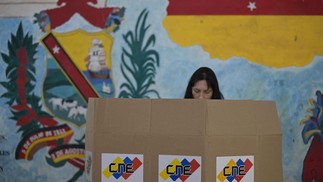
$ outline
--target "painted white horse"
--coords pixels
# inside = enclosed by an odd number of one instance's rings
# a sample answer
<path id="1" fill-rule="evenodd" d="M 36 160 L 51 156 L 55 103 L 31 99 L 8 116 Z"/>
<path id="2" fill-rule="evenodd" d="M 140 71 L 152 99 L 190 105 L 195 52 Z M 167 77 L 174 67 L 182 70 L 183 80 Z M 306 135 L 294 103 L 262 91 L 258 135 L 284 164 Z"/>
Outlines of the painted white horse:
<path id="1" fill-rule="evenodd" d="M 86 108 L 83 106 L 78 106 L 71 108 L 68 114 L 68 117 L 74 119 L 79 119 L 80 114 L 81 115 L 85 117 L 86 117 L 86 114 L 87 108 Z"/>
<path id="2" fill-rule="evenodd" d="M 54 110 L 59 109 L 61 109 L 63 106 L 63 99 L 61 98 L 52 98 L 48 100 L 48 101 L 52 106 Z"/>
<path id="3" fill-rule="evenodd" d="M 70 108 L 76 107 L 78 103 L 76 100 L 65 100 L 61 98 L 52 98 L 47 101 L 51 104 L 52 104 L 53 109 L 55 110 L 57 109 L 62 110 L 62 109 L 67 111 Z"/>
<path id="4" fill-rule="evenodd" d="M 75 107 L 78 105 L 78 101 L 76 100 L 64 100 L 63 103 L 63 107 L 65 108 L 69 108 L 67 109 Z"/>

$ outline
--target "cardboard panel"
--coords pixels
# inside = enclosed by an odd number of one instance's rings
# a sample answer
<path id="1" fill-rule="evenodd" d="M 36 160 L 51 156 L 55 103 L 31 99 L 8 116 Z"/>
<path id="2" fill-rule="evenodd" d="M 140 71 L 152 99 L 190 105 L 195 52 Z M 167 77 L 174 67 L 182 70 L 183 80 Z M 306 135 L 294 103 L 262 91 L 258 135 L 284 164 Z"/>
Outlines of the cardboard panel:
<path id="1" fill-rule="evenodd" d="M 277 181 L 283 181 L 282 164 L 282 141 L 281 136 L 282 135 L 279 134 L 275 135 L 259 136 L 258 149 L 258 155 L 256 156 L 255 163 L 259 165 L 260 165 L 260 167 L 255 169 L 256 179 L 255 181 L 262 181 L 266 182 Z"/>
<path id="2" fill-rule="evenodd" d="M 252 159 L 251 171 L 248 175 L 252 174 L 254 181 L 268 182 L 273 181 L 282 181 L 281 132 L 274 102 L 270 101 L 240 101 L 179 99 L 90 99 L 87 116 L 86 143 L 86 152 L 92 154 L 92 171 L 90 175 L 86 173 L 85 178 L 89 181 L 100 181 L 102 173 L 101 164 L 102 154 L 108 153 L 129 155 L 138 154 L 143 155 L 143 178 L 145 182 L 158 181 L 160 174 L 158 170 L 159 164 L 159 155 L 189 156 L 201 156 L 201 173 L 203 182 L 216 181 L 217 175 L 217 160 L 221 161 L 218 157 L 230 158 L 237 160 L 246 156 Z M 88 166 L 88 159 L 87 155 L 86 166 Z"/>
<path id="3" fill-rule="evenodd" d="M 158 175 L 159 177 L 158 168 L 158 156 L 161 155 L 172 155 L 193 156 L 203 156 L 204 154 L 204 137 L 200 136 L 201 137 L 193 136 L 166 136 L 168 137 L 162 136 L 152 136 L 151 139 L 150 143 L 151 149 L 151 154 L 150 158 L 151 162 L 152 162 L 150 167 L 152 171 L 151 172 L 151 179 L 147 181 L 158 181 Z"/>
<path id="4" fill-rule="evenodd" d="M 93 125 L 95 118 L 94 118 L 97 113 L 95 113 L 95 107 L 96 107 L 95 105 L 96 103 L 94 99 L 89 99 L 88 104 L 87 112 L 86 116 L 87 120 L 86 127 L 86 132 L 88 132 L 92 133 L 94 129 L 93 127 L 94 127 Z"/>
<path id="5" fill-rule="evenodd" d="M 101 123 L 96 127 L 97 131 L 102 132 L 107 132 L 111 134 L 118 134 L 122 133 L 124 135 L 133 135 L 131 134 L 142 135 L 149 134 L 150 130 L 150 126 L 151 100 L 145 99 L 98 99 L 97 107 L 95 111 L 98 116 L 96 116 L 97 124 Z"/>
<path id="6" fill-rule="evenodd" d="M 205 130 L 206 124 L 205 126 L 206 116 L 206 105 L 204 101 L 191 99 L 186 100 L 180 99 L 182 100 L 172 99 L 156 99 L 152 101 L 151 126 L 151 134 L 162 135 L 175 135 L 179 136 L 184 135 L 194 135 L 196 136 L 205 135 Z"/>
<path id="7" fill-rule="evenodd" d="M 102 154 L 126 154 L 124 155 L 131 154 L 140 154 L 144 156 L 143 162 L 144 162 L 143 166 L 150 166 L 149 161 L 150 152 L 150 148 L 148 144 L 151 140 L 149 136 L 137 135 L 120 135 L 100 134 L 95 134 L 97 144 L 95 154 L 93 157 L 93 168 L 95 169 L 93 173 L 93 181 L 101 181 L 102 170 L 101 166 L 102 166 L 102 157 L 101 159 Z M 144 168 L 146 173 L 150 173 L 152 171 L 148 168 Z M 147 175 L 145 178 L 149 179 L 151 175 Z M 108 167 L 109 164 L 105 164 L 104 166 Z"/>
<path id="8" fill-rule="evenodd" d="M 281 133 L 280 121 L 279 121 L 276 109 L 275 102 L 271 101 L 256 101 L 253 105 L 253 113 L 255 118 L 254 118 L 257 124 L 257 135 L 264 135 L 281 134 L 282 132 Z"/>
<path id="9" fill-rule="evenodd" d="M 208 113 L 207 134 L 210 135 L 256 135 L 257 129 L 256 121 L 253 115 L 254 111 L 252 106 L 256 102 L 252 101 L 235 101 L 213 100 L 207 101 L 208 107 Z"/>
<path id="10" fill-rule="evenodd" d="M 94 128 L 94 124 L 93 126 L 95 119 L 95 101 L 90 99 L 88 105 L 86 119 L 87 117 L 86 128 L 86 145 L 87 143 L 86 147 L 89 149 L 93 150 L 94 146 L 94 134 L 93 136 Z"/>

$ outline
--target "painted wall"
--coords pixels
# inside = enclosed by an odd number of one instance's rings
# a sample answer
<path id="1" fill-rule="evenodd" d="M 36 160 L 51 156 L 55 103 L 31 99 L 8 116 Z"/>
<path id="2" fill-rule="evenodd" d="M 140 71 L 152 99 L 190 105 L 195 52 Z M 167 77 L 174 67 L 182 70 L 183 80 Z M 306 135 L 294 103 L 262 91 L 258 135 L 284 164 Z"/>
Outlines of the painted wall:
<path id="1" fill-rule="evenodd" d="M 198 6 L 191 1 L 181 4 L 179 0 L 164 1 L 156 0 L 120 0 L 98 1 L 97 4 L 90 3 L 90 11 L 87 4 L 69 7 L 63 11 L 57 10 L 67 5 L 53 0 L 37 1 L 1 0 L 0 6 L 0 181 L 83 181 L 84 161 L 83 157 L 85 122 L 84 108 L 88 97 L 137 97 L 160 98 L 182 98 L 190 75 L 200 66 L 208 66 L 216 72 L 222 92 L 226 100 L 275 100 L 283 134 L 282 152 L 284 181 L 303 181 L 310 181 L 313 174 L 319 180 L 321 173 L 314 174 L 308 171 L 322 170 L 322 122 L 321 117 L 322 107 L 323 65 L 323 27 L 322 20 L 323 4 L 320 0 L 311 1 L 271 2 L 256 0 L 252 2 L 242 1 L 235 3 L 220 0 L 215 4 L 208 0 L 200 1 Z M 91 61 L 94 55 L 99 60 L 99 55 L 105 55 L 105 61 L 103 66 Z M 95 75 L 91 70 L 98 73 L 98 69 L 103 67 L 103 71 Z M 138 34 L 142 32 L 143 40 Z M 77 1 L 69 0 L 70 4 Z"/>

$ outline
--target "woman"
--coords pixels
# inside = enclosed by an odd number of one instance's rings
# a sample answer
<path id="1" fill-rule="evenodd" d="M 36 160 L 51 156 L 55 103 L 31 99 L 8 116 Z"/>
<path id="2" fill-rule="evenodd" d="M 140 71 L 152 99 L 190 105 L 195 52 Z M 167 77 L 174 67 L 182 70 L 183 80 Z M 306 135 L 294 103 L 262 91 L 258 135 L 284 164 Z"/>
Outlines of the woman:
<path id="1" fill-rule="evenodd" d="M 224 98 L 219 88 L 218 82 L 215 74 L 210 68 L 206 67 L 200 67 L 199 69 L 194 72 L 189 81 L 185 94 L 185 99 L 189 98 L 200 99 L 224 99 Z"/>

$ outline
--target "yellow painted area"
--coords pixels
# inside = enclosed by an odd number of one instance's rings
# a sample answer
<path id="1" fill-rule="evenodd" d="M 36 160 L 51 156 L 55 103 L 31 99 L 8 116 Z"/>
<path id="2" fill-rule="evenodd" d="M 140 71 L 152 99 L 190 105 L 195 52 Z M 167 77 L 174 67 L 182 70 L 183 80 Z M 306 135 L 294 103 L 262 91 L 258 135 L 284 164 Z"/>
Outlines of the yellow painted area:
<path id="1" fill-rule="evenodd" d="M 87 69 L 86 66 L 87 62 L 85 60 L 86 58 L 89 54 L 89 50 L 92 45 L 92 41 L 93 39 L 97 39 L 101 40 L 106 54 L 106 63 L 109 69 L 111 69 L 111 53 L 113 41 L 113 38 L 106 32 L 101 32 L 89 33 L 84 31 L 80 29 L 77 30 L 72 32 L 64 33 L 55 33 L 53 32 L 54 35 L 63 47 L 64 49 L 71 58 L 78 68 L 83 71 Z"/>
<path id="2" fill-rule="evenodd" d="M 35 148 L 35 146 L 41 143 L 55 140 L 59 139 L 64 138 L 73 134 L 73 130 L 70 130 L 60 135 L 56 136 L 49 137 L 45 137 L 38 139 L 31 143 L 27 150 L 25 155 L 25 159 L 28 160 L 34 156 L 30 156 L 30 152 Z"/>
<path id="3" fill-rule="evenodd" d="M 65 155 L 61 155 L 61 156 L 54 159 L 53 161 L 56 163 L 61 162 L 61 161 L 70 159 L 74 158 L 83 159 L 85 158 L 84 154 L 67 154 Z"/>
<path id="4" fill-rule="evenodd" d="M 205 51 L 209 52 L 212 58 L 217 58 L 225 60 L 233 56 L 243 57 L 250 61 L 255 63 L 278 68 L 292 66 L 303 66 L 308 64 L 313 60 L 313 56 L 318 55 L 323 55 L 323 16 L 167 16 L 163 23 L 172 41 L 182 46 L 201 45 Z"/>
<path id="5" fill-rule="evenodd" d="M 307 131 L 304 136 L 304 138 L 308 139 L 309 137 L 315 134 L 320 134 L 321 132 L 321 130 L 319 129 L 312 129 L 314 130 Z"/>

